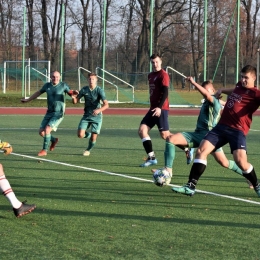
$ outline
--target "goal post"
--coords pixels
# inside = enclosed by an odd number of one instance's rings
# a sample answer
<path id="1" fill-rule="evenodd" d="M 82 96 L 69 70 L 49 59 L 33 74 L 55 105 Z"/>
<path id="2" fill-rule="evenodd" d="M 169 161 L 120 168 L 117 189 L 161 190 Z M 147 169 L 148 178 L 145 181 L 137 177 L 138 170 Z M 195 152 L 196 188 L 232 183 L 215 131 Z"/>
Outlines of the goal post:
<path id="1" fill-rule="evenodd" d="M 135 101 L 135 87 L 129 83 L 122 79 L 116 76 L 110 72 L 99 67 L 97 67 L 96 69 L 96 73 L 98 76 L 100 72 L 104 73 L 106 75 L 106 79 L 103 78 L 99 76 L 103 81 L 104 79 L 104 83 L 108 83 L 108 82 L 113 85 L 116 86 L 116 90 L 110 87 L 108 84 L 104 84 L 104 88 L 106 95 L 110 98 L 107 100 L 111 103 L 134 103 Z M 116 91 L 116 95 L 115 92 L 115 90 Z"/>
<path id="2" fill-rule="evenodd" d="M 24 80 L 24 84 L 22 84 L 23 79 L 22 74 L 23 74 L 22 65 L 22 61 L 4 61 L 2 72 L 2 87 L 3 93 L 7 93 L 8 87 L 10 87 L 14 84 L 21 86 L 24 85 L 24 91 L 21 89 L 26 98 L 32 91 L 39 89 L 39 84 L 41 85 L 49 81 L 50 77 L 50 61 L 42 61 L 38 60 L 36 61 L 32 61 L 29 59 L 25 61 Z M 32 68 L 32 64 L 36 66 Z"/>
<path id="3" fill-rule="evenodd" d="M 118 86 L 116 85 L 112 82 L 103 78 L 97 74 L 98 79 L 103 80 L 105 81 L 106 85 L 105 94 L 106 92 L 106 97 L 109 103 L 119 103 L 118 96 Z M 88 85 L 87 76 L 84 75 L 85 71 L 87 73 L 92 73 L 91 71 L 82 67 L 79 67 L 78 70 L 78 88 L 79 90 L 84 86 Z M 114 95 L 109 95 L 109 91 L 106 90 L 109 89 L 113 94 Z"/>

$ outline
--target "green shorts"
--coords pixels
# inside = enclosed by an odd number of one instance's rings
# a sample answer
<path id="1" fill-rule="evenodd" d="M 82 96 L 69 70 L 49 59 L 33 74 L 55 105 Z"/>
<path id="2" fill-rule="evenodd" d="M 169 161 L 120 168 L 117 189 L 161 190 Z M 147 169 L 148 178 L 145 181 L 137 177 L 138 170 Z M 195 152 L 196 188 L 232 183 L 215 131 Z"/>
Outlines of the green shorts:
<path id="1" fill-rule="evenodd" d="M 91 130 L 89 130 L 93 133 L 100 134 L 102 123 L 102 118 L 99 117 L 98 120 L 95 120 L 92 116 L 92 118 L 85 117 L 83 116 L 78 126 L 78 130 L 82 129 L 86 130 L 91 127 Z"/>
<path id="2" fill-rule="evenodd" d="M 58 127 L 64 118 L 64 116 L 55 116 L 52 114 L 46 114 L 43 119 L 40 126 L 40 129 L 45 129 L 48 124 L 52 129 L 54 131 L 56 131 Z"/>
<path id="3" fill-rule="evenodd" d="M 203 140 L 204 136 L 209 132 L 207 131 L 196 131 L 194 132 L 182 132 L 182 134 L 186 140 L 189 145 L 190 148 L 195 148 L 199 147 L 200 143 Z M 215 152 L 219 152 L 222 151 L 222 148 L 220 148 L 215 151 Z"/>

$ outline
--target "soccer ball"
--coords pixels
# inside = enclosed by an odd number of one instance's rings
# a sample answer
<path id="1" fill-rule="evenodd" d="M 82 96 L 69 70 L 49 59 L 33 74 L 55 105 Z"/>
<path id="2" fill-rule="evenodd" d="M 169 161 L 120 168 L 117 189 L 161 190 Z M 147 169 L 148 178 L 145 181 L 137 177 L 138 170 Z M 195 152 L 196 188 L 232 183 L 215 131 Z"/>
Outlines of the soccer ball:
<path id="1" fill-rule="evenodd" d="M 153 174 L 153 176 L 154 184 L 161 187 L 170 184 L 171 180 L 171 174 L 164 168 L 163 168 L 156 170 Z"/>

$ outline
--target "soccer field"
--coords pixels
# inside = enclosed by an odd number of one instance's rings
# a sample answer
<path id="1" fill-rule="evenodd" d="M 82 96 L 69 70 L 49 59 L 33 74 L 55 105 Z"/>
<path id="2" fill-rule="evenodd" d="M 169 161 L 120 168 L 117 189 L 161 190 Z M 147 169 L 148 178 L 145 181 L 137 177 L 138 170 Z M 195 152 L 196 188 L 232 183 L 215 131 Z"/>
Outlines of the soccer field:
<path id="1" fill-rule="evenodd" d="M 15 218 L 9 203 L 2 195 L 0 199 L 1 242 L 0 253 L 1 259 L 131 259 L 222 259 L 259 259 L 260 200 L 254 191 L 249 189 L 243 177 L 219 166 L 212 157 L 208 157 L 208 166 L 197 187 L 199 191 L 192 198 L 171 192 L 171 187 L 186 184 L 191 165 L 186 165 L 186 159 L 183 151 L 177 149 L 171 186 L 161 188 L 156 186 L 152 182 L 151 168 L 138 167 L 146 155 L 137 131 L 142 116 L 119 116 L 104 115 L 103 128 L 95 146 L 89 157 L 81 156 L 87 145 L 87 140 L 77 138 L 76 131 L 81 115 L 67 115 L 54 136 L 59 138 L 59 142 L 55 150 L 42 159 L 36 155 L 42 149 L 42 139 L 38 134 L 38 127 L 44 115 L 1 116 L 0 138 L 11 143 L 14 149 L 13 154 L 8 156 L 0 155 L 8 179 L 18 198 L 38 205 L 35 211 L 19 219 Z M 247 138 L 249 160 L 255 168 L 256 172 L 260 177 L 259 143 L 260 139 L 260 117 L 256 117 Z M 169 120 L 172 132 L 194 131 L 197 116 L 171 116 Z M 152 129 L 151 136 L 158 161 L 158 168 L 164 165 L 163 155 L 165 142 L 160 138 L 157 129 Z M 228 158 L 232 158 L 227 145 L 224 149 Z"/>

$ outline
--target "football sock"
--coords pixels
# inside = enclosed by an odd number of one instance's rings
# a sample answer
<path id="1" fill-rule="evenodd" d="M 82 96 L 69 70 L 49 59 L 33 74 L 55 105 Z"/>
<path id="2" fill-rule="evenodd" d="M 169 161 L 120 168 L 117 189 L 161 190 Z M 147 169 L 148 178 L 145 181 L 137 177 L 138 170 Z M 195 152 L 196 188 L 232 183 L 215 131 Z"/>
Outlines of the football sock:
<path id="1" fill-rule="evenodd" d="M 91 137 L 91 133 L 87 132 L 85 132 L 85 134 L 84 138 L 90 138 Z"/>
<path id="2" fill-rule="evenodd" d="M 0 190 L 1 190 L 3 195 L 8 199 L 11 204 L 13 208 L 19 208 L 22 204 L 16 197 L 11 187 L 9 182 L 6 178 L 5 175 L 2 175 L 0 178 Z"/>
<path id="3" fill-rule="evenodd" d="M 168 168 L 172 168 L 174 159 L 175 159 L 175 145 L 170 142 L 166 141 L 165 149 L 164 154 L 165 166 Z"/>
<path id="4" fill-rule="evenodd" d="M 206 160 L 196 159 L 195 159 L 190 172 L 188 184 L 189 186 L 191 182 L 192 183 L 195 189 L 195 187 L 199 179 L 205 170 L 206 168 L 207 162 Z"/>
<path id="5" fill-rule="evenodd" d="M 243 175 L 242 171 L 237 165 L 234 161 L 230 160 L 229 159 L 229 164 L 228 168 L 237 173 L 241 175 Z"/>
<path id="6" fill-rule="evenodd" d="M 90 151 L 91 151 L 91 150 L 94 146 L 96 142 L 92 142 L 90 139 L 89 142 L 87 149 L 85 150 Z"/>
<path id="7" fill-rule="evenodd" d="M 152 143 L 150 137 L 147 137 L 142 139 L 143 146 L 147 154 L 150 155 L 148 154 L 153 152 Z"/>
<path id="8" fill-rule="evenodd" d="M 258 183 L 255 171 L 252 165 L 250 165 L 249 169 L 247 171 L 243 171 L 243 176 L 252 183 L 252 184 L 255 188 L 258 184 Z"/>
<path id="9" fill-rule="evenodd" d="M 148 158 L 152 160 L 156 159 L 155 158 L 155 153 L 153 152 L 149 153 L 148 154 Z"/>
<path id="10" fill-rule="evenodd" d="M 47 150 L 49 146 L 51 138 L 51 134 L 46 134 L 44 137 L 43 146 L 43 150 Z"/>

